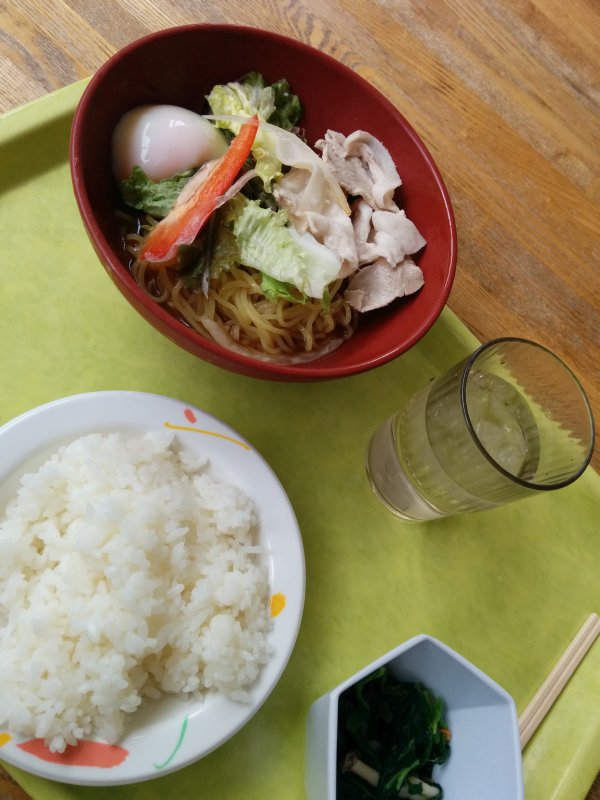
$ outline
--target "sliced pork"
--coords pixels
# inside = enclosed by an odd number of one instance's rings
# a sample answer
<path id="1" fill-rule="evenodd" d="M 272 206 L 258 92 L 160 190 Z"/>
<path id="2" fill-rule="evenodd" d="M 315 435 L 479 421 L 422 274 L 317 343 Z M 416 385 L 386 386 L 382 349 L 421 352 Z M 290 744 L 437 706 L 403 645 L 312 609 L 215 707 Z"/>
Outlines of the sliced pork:
<path id="1" fill-rule="evenodd" d="M 293 168 L 282 177 L 274 188 L 274 195 L 279 207 L 284 209 L 296 229 L 303 232 L 308 230 L 317 241 L 328 247 L 340 257 L 342 261 L 339 278 L 343 278 L 354 273 L 358 265 L 358 258 L 352 221 L 338 203 L 334 202 L 326 192 L 315 193 L 311 185 L 315 178 L 305 169 Z"/>
<path id="2" fill-rule="evenodd" d="M 398 209 L 393 197 L 396 188 L 402 184 L 391 156 L 382 143 L 369 133 L 359 130 L 346 137 L 340 133 L 328 129 L 324 138 L 316 142 L 315 147 L 321 150 L 323 160 L 344 190 L 352 196 L 361 196 L 372 208 L 393 211 Z"/>
<path id="3" fill-rule="evenodd" d="M 397 264 L 403 261 L 406 255 L 411 255 L 416 253 L 425 246 L 426 242 L 414 224 L 406 216 L 403 210 L 390 211 L 374 210 L 363 200 L 358 199 L 352 206 L 352 220 L 358 255 L 359 266 L 365 265 L 373 262 L 379 258 L 383 258 L 391 264 Z"/>
<path id="4" fill-rule="evenodd" d="M 392 265 L 384 259 L 379 259 L 373 263 L 362 268 L 352 277 L 344 294 L 345 298 L 354 309 L 364 313 L 387 305 L 397 298 L 414 293 L 423 286 L 424 280 L 422 271 L 410 258 L 406 258 L 400 265 Z"/>

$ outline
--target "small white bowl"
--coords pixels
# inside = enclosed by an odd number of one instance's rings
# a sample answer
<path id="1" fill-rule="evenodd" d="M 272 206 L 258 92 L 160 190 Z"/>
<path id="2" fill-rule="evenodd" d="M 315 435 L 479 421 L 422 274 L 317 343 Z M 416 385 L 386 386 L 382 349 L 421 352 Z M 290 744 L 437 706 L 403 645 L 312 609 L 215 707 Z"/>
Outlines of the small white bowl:
<path id="1" fill-rule="evenodd" d="M 452 735 L 450 757 L 444 765 L 434 768 L 433 778 L 442 785 L 445 800 L 523 800 L 522 769 L 517 712 L 511 696 L 495 682 L 461 656 L 442 643 L 427 635 L 418 635 L 373 662 L 320 698 L 311 706 L 307 721 L 306 790 L 309 800 L 336 800 L 336 781 L 338 702 L 341 694 L 351 686 L 380 667 L 388 664 L 395 677 L 402 681 L 421 682 L 444 701 L 447 723 Z"/>
<path id="2" fill-rule="evenodd" d="M 250 444 L 225 424 L 197 408 L 163 396 L 135 392 L 115 391 L 84 394 L 61 399 L 23 414 L 0 428 L 0 519 L 10 496 L 16 491 L 21 474 L 36 468 L 61 445 L 87 433 L 116 431 L 137 433 L 166 428 L 174 429 L 182 448 L 208 457 L 213 475 L 244 490 L 254 501 L 259 522 L 259 543 L 268 549 L 271 601 L 272 627 L 268 635 L 273 654 L 250 689 L 251 703 L 237 703 L 222 695 L 208 695 L 205 701 L 166 696 L 141 708 L 130 718 L 124 739 L 112 751 L 100 742 L 83 743 L 61 755 L 51 755 L 40 740 L 32 740 L 0 727 L 0 758 L 16 767 L 55 781 L 93 786 L 109 786 L 136 782 L 158 777 L 196 761 L 224 743 L 249 721 L 277 684 L 294 647 L 302 615 L 305 587 L 305 568 L 302 544 L 296 518 L 283 488 L 269 466 Z"/>

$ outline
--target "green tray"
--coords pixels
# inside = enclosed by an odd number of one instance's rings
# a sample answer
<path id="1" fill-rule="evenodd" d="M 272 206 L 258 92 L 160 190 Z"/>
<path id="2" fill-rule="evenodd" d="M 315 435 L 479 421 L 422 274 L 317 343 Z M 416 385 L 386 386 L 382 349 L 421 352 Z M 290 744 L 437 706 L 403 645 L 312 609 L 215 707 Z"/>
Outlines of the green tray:
<path id="1" fill-rule="evenodd" d="M 600 609 L 599 477 L 590 470 L 570 488 L 501 509 L 417 526 L 397 520 L 371 495 L 362 461 L 371 431 L 418 387 L 472 350 L 478 342 L 447 308 L 420 344 L 394 362 L 360 376 L 323 383 L 291 384 L 258 381 L 221 370 L 189 355 L 153 330 L 124 300 L 100 266 L 87 239 L 72 195 L 68 161 L 68 138 L 73 112 L 85 83 L 78 83 L 0 117 L 0 342 L 0 424 L 30 408 L 59 397 L 85 391 L 124 389 L 167 394 L 212 413 L 247 437 L 272 466 L 290 497 L 302 530 L 307 566 L 306 604 L 299 639 L 288 666 L 268 701 L 242 731 L 211 755 L 184 770 L 147 783 L 107 789 L 92 789 L 53 783 L 5 766 L 35 800 L 228 798 L 296 800 L 304 796 L 305 715 L 315 699 L 372 660 L 418 633 L 428 633 L 456 649 L 510 692 L 521 712 L 589 614 Z M 524 753 L 526 800 L 575 800 L 584 797 L 600 767 L 600 715 L 589 712 L 600 707 L 600 644 L 596 642 Z"/>

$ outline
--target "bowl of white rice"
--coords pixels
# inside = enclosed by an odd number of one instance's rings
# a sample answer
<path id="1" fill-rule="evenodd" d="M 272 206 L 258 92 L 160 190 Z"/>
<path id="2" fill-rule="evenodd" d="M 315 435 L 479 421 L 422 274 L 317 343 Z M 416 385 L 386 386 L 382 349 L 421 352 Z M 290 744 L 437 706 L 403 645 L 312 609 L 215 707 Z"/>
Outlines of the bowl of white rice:
<path id="1" fill-rule="evenodd" d="M 58 400 L 23 414 L 0 428 L 0 758 L 13 766 L 56 781 L 94 786 L 126 784 L 151 779 L 193 763 L 225 742 L 250 720 L 276 685 L 293 650 L 301 621 L 305 586 L 304 555 L 296 518 L 283 488 L 269 466 L 246 440 L 219 420 L 178 400 L 151 394 L 115 391 L 84 394 Z"/>

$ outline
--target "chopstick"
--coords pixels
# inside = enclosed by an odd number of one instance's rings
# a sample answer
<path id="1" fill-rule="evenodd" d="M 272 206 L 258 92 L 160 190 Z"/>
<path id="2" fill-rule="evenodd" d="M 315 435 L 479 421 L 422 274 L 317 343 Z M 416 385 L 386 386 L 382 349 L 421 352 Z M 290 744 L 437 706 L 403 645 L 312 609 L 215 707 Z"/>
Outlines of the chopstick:
<path id="1" fill-rule="evenodd" d="M 600 615 L 592 613 L 576 635 L 523 712 L 519 718 L 520 742 L 522 750 L 524 748 L 578 666 L 600 633 Z"/>

